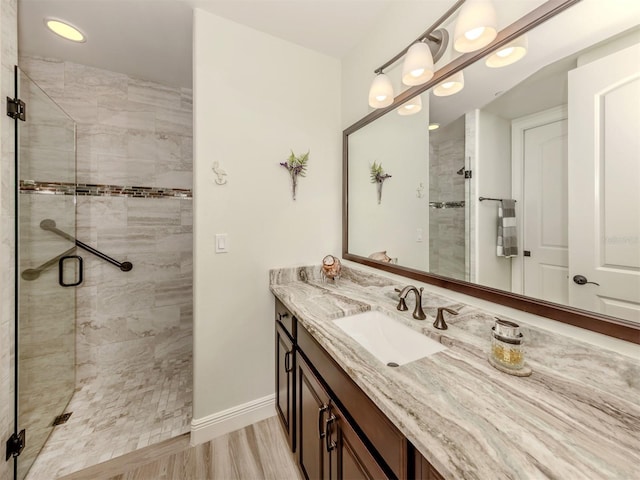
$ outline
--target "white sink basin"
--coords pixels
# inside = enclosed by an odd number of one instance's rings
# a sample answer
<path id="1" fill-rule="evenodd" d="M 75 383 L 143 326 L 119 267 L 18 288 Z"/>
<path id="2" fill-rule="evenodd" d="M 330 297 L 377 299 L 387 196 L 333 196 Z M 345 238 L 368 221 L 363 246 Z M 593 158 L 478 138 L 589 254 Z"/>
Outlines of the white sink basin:
<path id="1" fill-rule="evenodd" d="M 447 349 L 442 344 L 414 330 L 386 315 L 377 311 L 366 312 L 334 320 L 335 324 L 383 363 L 402 365 L 439 352 Z"/>

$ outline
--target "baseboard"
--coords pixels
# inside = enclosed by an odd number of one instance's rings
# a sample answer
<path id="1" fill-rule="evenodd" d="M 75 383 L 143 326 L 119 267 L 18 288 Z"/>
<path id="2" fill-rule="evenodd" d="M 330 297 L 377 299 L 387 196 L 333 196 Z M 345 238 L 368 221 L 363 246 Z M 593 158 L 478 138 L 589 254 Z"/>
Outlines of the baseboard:
<path id="1" fill-rule="evenodd" d="M 193 419 L 191 423 L 191 436 L 190 443 L 192 446 L 207 442 L 217 437 L 242 428 L 275 415 L 275 395 L 273 394 L 239 405 L 230 408 L 199 419 Z"/>

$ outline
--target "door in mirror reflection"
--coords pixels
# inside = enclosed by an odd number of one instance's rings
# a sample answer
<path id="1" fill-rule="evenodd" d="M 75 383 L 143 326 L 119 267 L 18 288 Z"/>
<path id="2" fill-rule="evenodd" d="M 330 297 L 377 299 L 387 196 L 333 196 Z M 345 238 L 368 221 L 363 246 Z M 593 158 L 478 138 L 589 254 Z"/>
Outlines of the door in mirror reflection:
<path id="1" fill-rule="evenodd" d="M 523 266 L 522 293 L 532 297 L 563 304 L 568 304 L 568 206 L 567 191 L 568 179 L 567 110 L 565 105 L 512 121 L 512 138 L 517 139 L 512 144 L 513 162 L 522 165 L 523 177 L 522 210 L 522 243 L 527 255 L 522 257 Z M 513 278 L 514 288 L 519 279 Z"/>
<path id="2" fill-rule="evenodd" d="M 572 70 L 569 75 L 569 158 L 570 174 L 573 180 L 569 193 L 569 265 L 569 300 L 571 305 L 640 323 L 640 65 L 640 43 Z M 576 274 L 585 277 L 589 283 L 574 281 Z"/>

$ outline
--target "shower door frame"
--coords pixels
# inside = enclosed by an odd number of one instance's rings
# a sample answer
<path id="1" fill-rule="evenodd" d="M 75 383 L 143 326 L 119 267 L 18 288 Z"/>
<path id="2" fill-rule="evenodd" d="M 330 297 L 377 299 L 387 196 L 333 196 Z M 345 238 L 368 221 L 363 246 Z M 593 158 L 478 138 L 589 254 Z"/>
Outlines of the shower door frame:
<path id="1" fill-rule="evenodd" d="M 69 144 L 63 143 L 64 148 L 55 154 L 61 155 L 68 177 L 61 180 L 72 180 L 61 182 L 66 188 L 62 196 L 56 195 L 50 196 L 52 201 L 58 197 L 63 203 L 63 214 L 66 207 L 66 214 L 63 219 L 68 231 L 70 226 L 72 235 L 65 242 L 74 242 L 76 231 L 76 195 L 75 190 L 77 170 L 77 158 L 76 151 L 77 145 L 76 122 L 54 101 L 23 71 L 16 65 L 14 69 L 14 99 L 7 98 L 7 115 L 13 118 L 15 123 L 14 134 L 14 209 L 15 213 L 14 228 L 14 243 L 15 247 L 14 258 L 14 430 L 13 434 L 7 442 L 7 461 L 12 455 L 14 459 L 13 472 L 14 479 L 25 478 L 28 474 L 28 469 L 24 472 L 20 472 L 18 458 L 27 445 L 25 429 L 20 430 L 24 425 L 25 419 L 21 417 L 21 394 L 24 395 L 21 385 L 25 383 L 20 378 L 24 360 L 20 358 L 24 346 L 21 341 L 22 324 L 32 322 L 32 318 L 21 318 L 24 312 L 20 305 L 24 300 L 22 296 L 21 279 L 29 280 L 20 273 L 26 267 L 22 263 L 26 256 L 21 247 L 25 247 L 22 231 L 28 229 L 29 225 L 23 225 L 23 208 L 34 208 L 41 195 L 27 195 L 21 201 L 22 178 L 21 163 L 25 169 L 37 170 L 35 162 L 25 164 L 25 155 L 22 151 L 21 135 L 25 131 L 21 129 L 20 121 L 25 122 L 31 117 L 31 108 L 26 114 L 27 106 L 21 100 L 21 86 L 27 85 L 34 89 L 35 95 L 29 95 L 28 103 L 33 99 L 33 104 L 37 106 L 37 99 L 45 99 L 40 104 L 45 112 L 48 107 L 57 116 L 50 118 L 43 117 L 45 121 L 40 124 L 34 123 L 36 128 L 63 127 L 63 133 L 71 134 L 73 139 L 71 144 L 72 148 L 68 150 Z M 63 297 L 62 307 L 63 315 L 72 312 L 70 316 L 64 317 L 64 321 L 68 322 L 67 328 L 71 328 L 67 342 L 71 344 L 73 350 L 70 355 L 64 357 L 63 365 L 72 367 L 72 373 L 65 379 L 69 387 L 61 394 L 56 407 L 61 406 L 63 413 L 67 408 L 75 390 L 75 330 L 77 313 L 75 288 L 63 290 L 74 292 Z M 53 430 L 55 423 L 44 425 L 44 432 L 39 438 L 45 440 L 36 444 L 37 451 L 33 457 L 33 462 L 29 463 L 29 468 L 33 465 Z M 64 248 L 64 252 L 48 261 L 36 269 L 38 275 L 46 269 L 45 265 L 54 270 L 54 266 L 62 256 L 67 255 L 76 248 L 75 244 L 70 248 Z M 47 247 L 52 245 L 57 253 L 61 244 L 57 236 L 46 233 L 42 233 L 51 237 L 46 237 Z M 31 237 L 32 241 L 30 247 L 42 254 L 43 246 L 34 244 L 41 241 L 40 237 Z M 56 161 L 56 155 L 52 153 L 44 157 L 44 166 Z M 61 276 L 52 293 L 58 292 L 57 288 L 74 285 L 65 285 Z M 48 272 L 43 280 L 49 285 L 54 277 L 53 272 Z M 68 265 L 58 264 L 59 275 L 66 271 L 68 276 Z M 59 205 L 54 201 L 46 205 L 55 208 L 57 214 Z M 28 292 L 47 290 L 41 285 Z M 62 134 L 62 142 L 68 141 L 70 137 Z M 61 126 L 57 122 L 60 118 L 64 118 L 64 122 Z M 54 334 L 50 336 L 63 344 Z M 40 422 L 37 426 L 39 431 L 43 426 Z M 50 181 L 48 177 L 37 180 Z M 45 325 L 45 329 L 49 334 L 49 326 Z M 43 229 L 39 227 L 38 232 Z M 35 262 L 33 258 L 28 259 Z M 34 137 L 38 136 L 37 132 Z"/>

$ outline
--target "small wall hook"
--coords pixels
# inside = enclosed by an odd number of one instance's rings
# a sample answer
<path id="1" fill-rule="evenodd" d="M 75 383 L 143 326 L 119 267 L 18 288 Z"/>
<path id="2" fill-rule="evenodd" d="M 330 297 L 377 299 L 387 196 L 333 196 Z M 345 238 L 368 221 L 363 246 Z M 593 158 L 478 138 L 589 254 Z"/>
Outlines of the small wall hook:
<path id="1" fill-rule="evenodd" d="M 216 176 L 214 180 L 217 185 L 223 185 L 227 183 L 227 179 L 223 178 L 228 175 L 227 174 L 221 167 L 220 169 L 219 162 L 217 161 L 213 163 L 212 170 Z"/>

